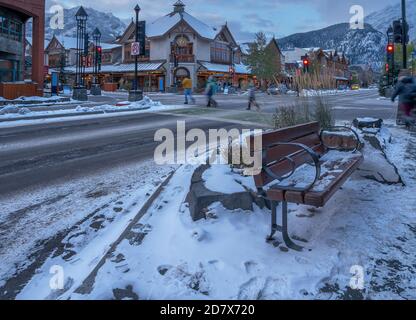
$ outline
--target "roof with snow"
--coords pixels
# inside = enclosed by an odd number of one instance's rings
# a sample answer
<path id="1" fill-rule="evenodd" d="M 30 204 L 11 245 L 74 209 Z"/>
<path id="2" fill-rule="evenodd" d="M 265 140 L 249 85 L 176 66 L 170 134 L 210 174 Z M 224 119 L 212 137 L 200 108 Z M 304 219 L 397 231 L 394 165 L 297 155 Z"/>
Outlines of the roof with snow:
<path id="1" fill-rule="evenodd" d="M 102 65 L 100 73 L 118 73 L 135 72 L 135 64 L 133 63 L 131 64 L 126 64 L 106 65 Z M 138 63 L 138 72 L 147 72 L 156 71 L 162 68 L 165 61 L 151 61 L 149 62 L 142 62 Z M 69 73 L 75 73 L 75 67 L 68 67 L 64 70 Z M 88 74 L 94 73 L 93 67 L 89 67 L 84 71 Z"/>
<path id="2" fill-rule="evenodd" d="M 101 43 L 100 45 L 103 50 L 109 50 L 122 47 L 123 46 L 119 44 L 107 43 Z"/>
<path id="3" fill-rule="evenodd" d="M 64 36 L 56 36 L 56 35 L 54 36 L 65 49 L 76 49 L 77 47 L 77 38 L 70 37 Z"/>
<path id="4" fill-rule="evenodd" d="M 311 48 L 292 48 L 294 49 L 283 51 L 282 53 L 285 57 L 285 62 L 288 63 L 298 63 L 300 60 L 301 62 L 301 57 L 305 55 L 311 51 Z"/>
<path id="5" fill-rule="evenodd" d="M 179 1 L 174 4 L 174 11 L 162 17 L 151 23 L 146 26 L 146 33 L 148 37 L 156 37 L 163 36 L 178 24 L 182 21 L 186 22 L 189 26 L 203 38 L 211 39 L 211 40 L 215 38 L 218 32 L 216 28 L 209 26 L 208 25 L 189 14 L 184 10 L 185 5 L 180 1 Z"/>

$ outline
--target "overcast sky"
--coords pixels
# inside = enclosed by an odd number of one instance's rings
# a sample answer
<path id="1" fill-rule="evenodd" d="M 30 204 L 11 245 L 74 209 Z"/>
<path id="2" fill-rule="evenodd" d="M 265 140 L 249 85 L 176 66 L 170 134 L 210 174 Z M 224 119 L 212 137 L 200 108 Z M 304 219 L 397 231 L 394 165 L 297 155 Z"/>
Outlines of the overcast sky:
<path id="1" fill-rule="evenodd" d="M 383 8 L 390 4 L 396 3 L 400 6 L 400 0 L 182 0 L 186 5 L 186 11 L 208 24 L 217 26 L 223 24 L 227 21 L 232 31 L 236 36 L 237 40 L 242 41 L 252 39 L 254 33 L 261 30 L 270 35 L 274 35 L 278 38 L 298 32 L 303 32 L 321 28 L 337 23 L 349 21 L 351 16 L 349 12 L 351 6 L 357 4 L 363 7 L 366 15 Z M 137 2 L 141 8 L 141 18 L 151 21 L 172 11 L 172 4 L 177 0 L 63 0 L 57 1 L 47 0 L 47 6 L 57 2 L 67 8 L 83 4 L 82 5 L 106 12 L 110 12 L 121 19 L 129 19 L 133 14 L 133 8 Z"/>

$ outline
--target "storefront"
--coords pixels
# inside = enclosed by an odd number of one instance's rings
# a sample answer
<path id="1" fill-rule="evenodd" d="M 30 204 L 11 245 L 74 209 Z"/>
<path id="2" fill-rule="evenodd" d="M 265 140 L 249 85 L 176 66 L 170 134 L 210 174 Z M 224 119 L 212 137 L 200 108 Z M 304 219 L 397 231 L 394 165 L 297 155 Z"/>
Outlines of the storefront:
<path id="1" fill-rule="evenodd" d="M 239 89 L 243 89 L 247 87 L 249 79 L 253 79 L 249 69 L 245 65 L 241 64 L 228 65 L 212 63 L 208 62 L 200 61 L 199 64 L 200 66 L 197 72 L 197 88 L 202 89 L 204 88 L 209 77 L 212 76 L 216 79 L 220 87 L 231 86 Z"/>
<path id="2" fill-rule="evenodd" d="M 140 88 L 147 92 L 165 91 L 166 85 L 166 71 L 164 67 L 165 61 L 158 61 L 156 62 L 142 62 L 138 63 L 138 83 Z M 99 74 L 99 81 L 101 84 L 108 83 L 112 83 L 117 84 L 117 89 L 128 90 L 132 89 L 133 85 L 135 68 L 135 64 L 121 64 L 117 65 L 103 65 Z M 91 85 L 94 81 L 94 77 L 93 68 L 86 68 L 85 72 L 86 76 L 86 84 Z M 75 69 L 73 66 L 65 69 L 66 74 L 71 78 L 74 78 Z"/>
<path id="3" fill-rule="evenodd" d="M 44 0 L 32 0 L 18 1 L 0 0 L 0 82 L 6 82 L 10 86 L 14 86 L 17 92 L 26 92 L 24 87 L 30 85 L 24 81 L 25 61 L 25 37 L 26 39 L 25 24 L 32 17 L 32 34 L 26 35 L 33 39 L 31 66 L 31 78 L 36 84 L 37 90 L 34 92 L 40 96 L 43 92 L 44 68 L 44 28 L 45 4 Z M 1 91 L 0 95 L 5 95 Z M 29 88 L 32 90 L 33 85 Z M 9 98 L 17 98 L 15 96 Z"/>

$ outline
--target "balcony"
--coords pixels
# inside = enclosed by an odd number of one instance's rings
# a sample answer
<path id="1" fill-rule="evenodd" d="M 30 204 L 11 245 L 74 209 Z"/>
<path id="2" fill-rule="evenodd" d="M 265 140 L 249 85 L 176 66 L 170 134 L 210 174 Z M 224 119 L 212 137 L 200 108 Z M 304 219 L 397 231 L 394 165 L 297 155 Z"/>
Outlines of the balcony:
<path id="1" fill-rule="evenodd" d="M 181 55 L 176 55 L 176 56 L 178 63 L 194 63 L 195 61 L 195 56 L 191 54 L 179 54 Z M 172 53 L 170 56 L 170 62 L 173 63 L 174 63 L 174 56 Z"/>

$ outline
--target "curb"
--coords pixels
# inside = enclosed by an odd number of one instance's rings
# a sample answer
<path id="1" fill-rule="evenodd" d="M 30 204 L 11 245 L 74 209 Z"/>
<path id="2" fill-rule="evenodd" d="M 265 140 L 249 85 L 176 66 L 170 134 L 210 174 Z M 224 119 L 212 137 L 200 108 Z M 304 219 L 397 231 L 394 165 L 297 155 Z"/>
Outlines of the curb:
<path id="1" fill-rule="evenodd" d="M 167 185 L 170 181 L 173 176 L 176 172 L 178 168 L 171 172 L 167 178 L 162 182 L 156 190 L 143 205 L 135 217 L 131 221 L 128 225 L 116 240 L 112 243 L 107 251 L 102 257 L 89 274 L 82 282 L 73 292 L 79 294 L 88 294 L 92 292 L 95 281 L 96 276 L 101 268 L 112 255 L 115 251 L 120 243 L 124 240 L 127 234 L 140 220 L 147 212 L 151 206 L 154 202 L 164 190 Z"/>
<path id="2" fill-rule="evenodd" d="M 142 107 L 144 108 L 139 108 L 124 110 L 109 110 L 97 111 L 93 111 L 74 113 L 53 114 L 49 115 L 43 115 L 27 117 L 20 117 L 4 119 L 0 119 L 0 123 L 7 122 L 17 121 L 22 120 L 31 120 L 48 119 L 52 118 L 71 117 L 87 115 L 96 115 L 101 114 L 116 113 L 125 112 L 138 111 L 147 110 L 151 108 L 149 107 Z"/>

